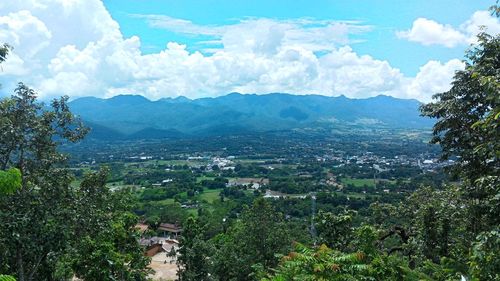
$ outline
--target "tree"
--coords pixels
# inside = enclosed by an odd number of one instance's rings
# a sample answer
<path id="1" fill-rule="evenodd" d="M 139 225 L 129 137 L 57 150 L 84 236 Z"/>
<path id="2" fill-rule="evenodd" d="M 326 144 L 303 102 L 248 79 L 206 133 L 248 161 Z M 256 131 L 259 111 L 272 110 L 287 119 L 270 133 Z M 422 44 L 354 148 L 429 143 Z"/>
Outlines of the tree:
<path id="1" fill-rule="evenodd" d="M 320 211 L 316 219 L 316 226 L 318 231 L 319 237 L 323 243 L 334 249 L 342 251 L 347 249 L 348 244 L 352 241 L 353 227 L 353 212 L 344 210 L 341 214 L 332 214 L 334 213 Z"/>
<path id="2" fill-rule="evenodd" d="M 136 242 L 139 236 L 135 229 L 138 219 L 136 215 L 130 213 L 132 195 L 125 191 L 119 191 L 111 192 L 106 185 L 106 180 L 108 176 L 108 169 L 101 169 L 100 171 L 91 173 L 85 177 L 76 193 L 73 208 L 75 215 L 71 223 L 72 227 L 73 239 L 69 239 L 69 244 L 64 256 L 58 261 L 56 276 L 70 278 L 74 275 L 84 280 L 95 281 L 128 280 L 132 281 L 145 280 L 150 271 L 146 269 L 150 260 L 143 254 L 143 248 Z"/>
<path id="3" fill-rule="evenodd" d="M 291 243 L 290 238 L 283 220 L 283 216 L 275 211 L 272 205 L 263 198 L 257 198 L 254 202 L 251 208 L 243 213 L 242 219 L 244 227 L 242 235 L 245 235 L 247 239 L 242 239 L 248 247 L 247 251 L 254 257 L 256 262 L 260 263 L 265 267 L 273 267 L 277 262 L 274 254 L 281 252 L 289 247 Z"/>
<path id="4" fill-rule="evenodd" d="M 373 227 L 369 225 L 363 225 L 355 229 L 355 235 L 356 239 L 352 242 L 355 246 L 356 250 L 360 251 L 367 255 L 368 258 L 374 257 L 377 253 L 376 243 L 379 237 L 378 231 Z"/>
<path id="5" fill-rule="evenodd" d="M 467 226 L 467 214 L 464 208 L 466 203 L 463 199 L 463 192 L 459 187 L 452 185 L 448 185 L 438 190 L 428 187 L 422 188 L 416 191 L 403 201 L 399 207 L 398 213 L 404 218 L 399 226 L 406 230 L 409 240 L 399 246 L 402 250 L 406 251 L 410 260 L 415 262 L 415 265 L 420 266 L 428 259 L 435 263 L 441 263 L 444 258 L 451 260 L 458 265 L 455 269 L 463 274 L 466 274 L 467 254 L 470 242 L 475 236 L 466 230 Z"/>
<path id="6" fill-rule="evenodd" d="M 18 169 L 21 176 L 21 183 L 18 190 L 13 195 L 0 198 L 0 222 L 3 226 L 0 230 L 0 242 L 6 247 L 7 251 L 0 261 L 12 271 L 16 271 L 19 281 L 39 279 L 46 279 L 43 271 L 53 268 L 54 262 L 50 259 L 62 251 L 69 234 L 66 224 L 70 213 L 68 209 L 71 204 L 71 191 L 69 187 L 71 176 L 67 170 L 59 168 L 64 162 L 65 156 L 56 150 L 58 143 L 65 141 L 76 141 L 82 138 L 87 131 L 75 117 L 71 114 L 67 105 L 67 96 L 52 102 L 51 109 L 47 109 L 41 104 L 36 101 L 36 93 L 25 85 L 20 83 L 13 96 L 0 101 L 0 170 Z"/>
<path id="7" fill-rule="evenodd" d="M 4 43 L 3 45 L 0 45 L 0 64 L 4 62 L 7 58 L 8 55 L 12 48 L 10 45 Z"/>
<path id="8" fill-rule="evenodd" d="M 199 224 L 195 218 L 191 217 L 186 222 L 183 229 L 183 234 L 180 239 L 177 263 L 179 268 L 178 273 L 179 280 L 184 281 L 205 281 L 209 280 L 209 257 L 211 253 L 211 250 L 208 243 L 203 240 L 203 233 Z"/>
<path id="9" fill-rule="evenodd" d="M 36 92 L 20 83 L 13 96 L 0 101 L 0 170 L 4 177 L 7 173 L 8 182 L 19 188 L 8 196 L 0 196 L 0 251 L 0 269 L 17 277 L 19 281 L 32 280 L 50 280 L 71 277 L 75 275 L 83 277 L 87 280 L 144 280 L 148 271 L 145 270 L 148 262 L 138 244 L 133 227 L 137 221 L 136 216 L 128 212 L 131 206 L 127 202 L 130 195 L 111 191 L 105 186 L 107 171 L 89 174 L 78 189 L 70 186 L 74 178 L 65 164 L 66 156 L 57 150 L 59 144 L 63 142 L 75 142 L 83 138 L 87 131 L 80 121 L 72 115 L 67 104 L 67 97 L 55 100 L 48 107 L 36 101 Z"/>
<path id="10" fill-rule="evenodd" d="M 425 208 L 423 218 L 423 238 L 423 253 L 425 257 L 432 260 L 437 263 L 439 261 L 437 248 L 439 243 L 438 238 L 438 221 L 436 211 L 433 206 L 429 206 Z"/>
<path id="11" fill-rule="evenodd" d="M 21 186 L 21 175 L 18 169 L 12 168 L 6 171 L 0 171 L 0 196 L 12 194 L 16 190 Z M 0 275 L 0 281 L 15 281 L 15 278 L 9 275 Z M 4 250 L 0 245 L 0 251 Z"/>
<path id="12" fill-rule="evenodd" d="M 213 256 L 213 270 L 214 276 L 220 280 L 254 280 L 259 270 L 266 270 L 277 265 L 278 261 L 276 254 L 282 254 L 286 253 L 291 245 L 291 239 L 281 214 L 276 212 L 270 203 L 263 198 L 259 198 L 255 200 L 250 208 L 245 209 L 241 216 L 241 219 L 231 226 L 227 233 L 216 236 L 214 240 L 214 245 L 217 250 Z"/>
<path id="13" fill-rule="evenodd" d="M 5 195 L 11 194 L 21 186 L 21 175 L 19 170 L 15 168 L 10 169 L 6 171 L 0 170 L 0 196 Z M 0 64 L 5 61 L 9 52 L 12 48 L 7 44 L 3 44 L 0 48 Z M 0 275 L 0 281 L 15 281 L 15 278 L 9 275 Z"/>
<path id="14" fill-rule="evenodd" d="M 466 53 L 465 69 L 456 72 L 450 91 L 434 95 L 434 102 L 422 106 L 421 110 L 423 115 L 437 119 L 433 132 L 432 142 L 440 145 L 442 149 L 442 159 L 453 159 L 457 162 L 452 167 L 451 171 L 462 180 L 461 188 L 462 198 L 459 206 L 466 211 L 465 222 L 465 236 L 469 237 L 468 244 L 460 253 L 467 258 L 466 252 L 473 252 L 469 257 L 470 273 L 474 280 L 494 280 L 499 278 L 491 266 L 498 267 L 498 250 L 499 240 L 497 231 L 500 223 L 500 34 L 490 35 L 484 31 L 478 35 L 478 43 Z M 451 237 L 448 233 L 452 230 L 450 221 L 445 219 L 441 236 Z M 499 16 L 499 8 L 497 4 L 491 8 L 494 15 Z M 448 247 L 441 246 L 441 253 L 449 252 Z M 475 238 L 474 246 L 470 248 L 470 241 Z"/>
<path id="15" fill-rule="evenodd" d="M 1 64 L 6 60 L 8 55 L 12 48 L 10 45 L 4 43 L 3 45 L 0 45 L 0 64 Z M 0 85 L 1 87 L 1 83 Z"/>
<path id="16" fill-rule="evenodd" d="M 497 226 L 497 229 L 482 233 L 478 237 L 472 248 L 471 267 L 472 275 L 479 280 L 500 280 L 500 273 L 498 269 L 500 268 L 500 231 Z"/>
<path id="17" fill-rule="evenodd" d="M 465 69 L 456 72 L 451 90 L 432 96 L 436 100 L 421 107 L 422 115 L 438 119 L 433 129 L 432 143 L 438 143 L 442 149 L 442 159 L 452 158 L 458 162 L 453 167 L 453 172 L 463 180 L 463 187 L 469 201 L 471 231 L 476 234 L 500 222 L 500 162 L 500 35 L 491 36 L 484 32 L 478 36 L 478 44 L 466 52 Z"/>

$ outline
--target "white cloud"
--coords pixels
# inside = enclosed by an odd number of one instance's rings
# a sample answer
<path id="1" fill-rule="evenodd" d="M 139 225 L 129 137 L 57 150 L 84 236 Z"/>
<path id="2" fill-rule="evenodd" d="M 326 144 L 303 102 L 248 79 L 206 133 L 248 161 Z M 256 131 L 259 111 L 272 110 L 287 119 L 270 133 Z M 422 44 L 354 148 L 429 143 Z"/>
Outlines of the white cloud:
<path id="1" fill-rule="evenodd" d="M 139 18 L 146 19 L 151 27 L 166 29 L 176 32 L 181 33 L 195 35 L 199 35 L 222 36 L 225 32 L 227 27 L 223 26 L 210 26 L 198 25 L 188 20 L 180 19 L 164 15 L 131 15 L 134 17 Z"/>
<path id="2" fill-rule="evenodd" d="M 442 24 L 430 19 L 423 18 L 419 18 L 414 21 L 411 29 L 404 31 L 399 31 L 395 33 L 399 38 L 403 38 L 413 42 L 417 42 L 427 46 L 432 45 L 440 45 L 451 48 L 461 45 L 471 44 L 476 42 L 476 37 L 480 30 L 480 26 L 486 27 L 486 32 L 493 35 L 500 33 L 500 23 L 498 19 L 490 14 L 488 11 L 476 11 L 471 17 L 471 18 L 457 28 L 447 24 Z"/>
<path id="3" fill-rule="evenodd" d="M 470 35 L 467 43 L 474 43 L 477 41 L 476 35 L 481 32 L 480 28 L 485 26 L 486 30 L 485 31 L 490 34 L 495 35 L 500 33 L 500 22 L 498 18 L 493 16 L 487 11 L 476 11 L 471 17 L 470 19 L 463 24 L 460 27 L 465 33 Z"/>
<path id="4" fill-rule="evenodd" d="M 424 101 L 430 101 L 430 93 L 440 93 L 449 90 L 455 71 L 465 68 L 463 62 L 457 59 L 453 59 L 443 64 L 437 61 L 430 61 L 419 69 L 420 70 L 416 77 L 409 83 L 407 92 L 408 96 Z"/>
<path id="5" fill-rule="evenodd" d="M 103 4 L 97 0 L 27 0 L 0 3 L 0 39 L 15 45 L 14 53 L 2 67 L 4 71 L 0 73 L 0 82 L 7 89 L 11 89 L 16 82 L 21 80 L 38 89 L 44 99 L 65 94 L 75 97 L 91 95 L 105 97 L 126 93 L 141 94 L 153 99 L 169 96 L 185 95 L 191 98 L 220 95 L 235 91 L 250 93 L 284 92 L 303 94 L 315 93 L 334 96 L 342 94 L 351 97 L 367 97 L 382 94 L 428 100 L 433 93 L 444 90 L 449 86 L 454 70 L 462 66 L 454 60 L 446 63 L 430 62 L 421 68 L 419 74 L 414 78 L 407 77 L 387 62 L 365 55 L 358 55 L 347 45 L 352 41 L 350 34 L 364 32 L 371 28 L 356 22 L 320 21 L 312 19 L 280 20 L 268 19 L 245 19 L 233 24 L 217 26 L 201 26 L 188 21 L 160 16 L 146 17 L 152 25 L 187 34 L 209 36 L 218 46 L 208 54 L 200 52 L 189 52 L 185 45 L 171 41 L 160 53 L 142 54 L 140 37 L 124 38 L 117 22 L 113 20 Z M 318 50 L 324 54 L 317 55 Z"/>
<path id="6" fill-rule="evenodd" d="M 48 45 L 52 35 L 44 23 L 40 20 L 32 15 L 30 11 L 26 10 L 21 10 L 21 11 L 10 13 L 5 16 L 0 16 L 0 42 L 8 42 L 13 45 L 18 46 L 17 52 L 21 53 L 28 58 L 32 57 Z"/>
<path id="7" fill-rule="evenodd" d="M 442 45 L 451 48 L 463 43 L 467 41 L 467 36 L 456 30 L 452 26 L 448 25 L 444 25 L 429 19 L 423 18 L 419 18 L 414 21 L 411 29 L 407 31 L 398 32 L 397 35 L 400 38 L 405 38 L 409 40 L 409 41 L 418 42 L 424 45 Z"/>
<path id="8" fill-rule="evenodd" d="M 222 44 L 225 49 L 247 50 L 250 49 L 256 51 L 273 52 L 283 43 L 287 45 L 306 47 L 314 51 L 318 51 L 331 50 L 335 48 L 335 44 L 346 44 L 352 41 L 348 35 L 370 31 L 372 27 L 356 21 L 317 20 L 305 18 L 290 20 L 279 20 L 263 18 L 248 18 L 232 24 L 222 25 L 199 25 L 187 20 L 174 18 L 163 15 L 131 15 L 134 17 L 145 19 L 151 27 L 165 29 L 175 32 L 197 36 L 202 35 L 214 38 L 203 43 L 210 45 Z"/>

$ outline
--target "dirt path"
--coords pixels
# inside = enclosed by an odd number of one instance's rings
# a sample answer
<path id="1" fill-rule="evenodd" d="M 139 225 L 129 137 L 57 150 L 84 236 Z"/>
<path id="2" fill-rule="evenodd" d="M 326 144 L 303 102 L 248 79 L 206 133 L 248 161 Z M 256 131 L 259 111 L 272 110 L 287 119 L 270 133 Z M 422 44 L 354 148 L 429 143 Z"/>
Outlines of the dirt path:
<path id="1" fill-rule="evenodd" d="M 150 276 L 153 280 L 158 281 L 177 280 L 177 266 L 175 262 L 172 258 L 166 256 L 166 252 L 161 252 L 153 256 L 151 261 L 150 266 L 154 271 L 155 269 L 155 274 Z"/>

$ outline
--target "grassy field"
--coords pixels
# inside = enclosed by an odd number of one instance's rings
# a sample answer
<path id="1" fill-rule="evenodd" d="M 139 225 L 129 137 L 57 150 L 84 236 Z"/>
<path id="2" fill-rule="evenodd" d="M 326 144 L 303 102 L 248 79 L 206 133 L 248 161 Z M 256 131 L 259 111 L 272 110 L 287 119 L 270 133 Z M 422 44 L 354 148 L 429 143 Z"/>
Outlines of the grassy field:
<path id="1" fill-rule="evenodd" d="M 211 180 L 215 179 L 215 177 L 203 176 L 199 177 L 197 177 L 196 182 L 199 183 L 200 183 L 204 180 Z"/>
<path id="2" fill-rule="evenodd" d="M 200 183 L 204 180 L 213 180 L 217 177 L 213 176 L 204 176 L 206 175 L 198 177 L 197 176 L 196 183 Z M 229 180 L 236 178 L 234 177 L 223 177 Z"/>
<path id="3" fill-rule="evenodd" d="M 344 185 L 352 184 L 353 185 L 356 187 L 362 187 L 365 185 L 369 187 L 375 187 L 375 184 L 373 179 L 365 179 L 351 178 L 345 177 L 347 178 L 341 178 L 341 183 Z"/>
<path id="4" fill-rule="evenodd" d="M 205 200 L 210 204 L 219 199 L 219 195 L 222 190 L 223 189 L 215 189 L 211 190 L 209 189 L 205 189 L 203 193 L 199 195 L 199 200 Z"/>

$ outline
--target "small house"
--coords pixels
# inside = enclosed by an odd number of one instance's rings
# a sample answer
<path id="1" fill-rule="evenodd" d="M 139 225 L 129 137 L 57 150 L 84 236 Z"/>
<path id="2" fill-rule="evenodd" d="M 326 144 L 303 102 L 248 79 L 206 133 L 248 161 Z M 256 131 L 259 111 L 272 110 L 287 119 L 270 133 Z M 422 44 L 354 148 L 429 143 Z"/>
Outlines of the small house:
<path id="1" fill-rule="evenodd" d="M 182 232 L 182 228 L 179 226 L 175 224 L 165 223 L 161 223 L 157 229 L 157 231 L 163 233 L 163 236 L 166 237 L 170 237 L 177 238 Z"/>

